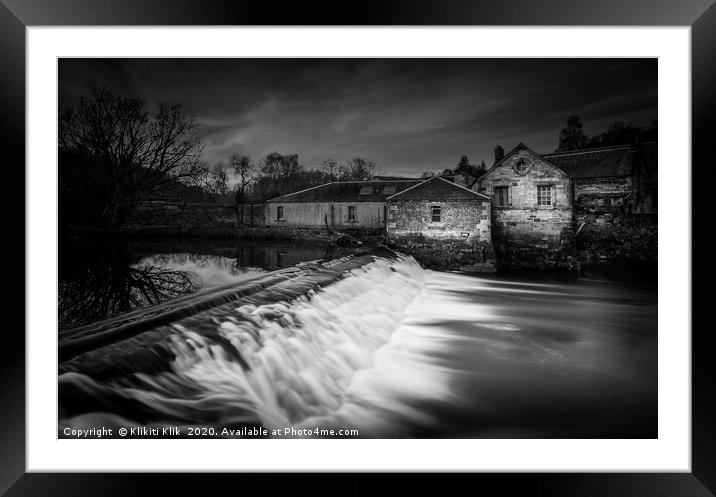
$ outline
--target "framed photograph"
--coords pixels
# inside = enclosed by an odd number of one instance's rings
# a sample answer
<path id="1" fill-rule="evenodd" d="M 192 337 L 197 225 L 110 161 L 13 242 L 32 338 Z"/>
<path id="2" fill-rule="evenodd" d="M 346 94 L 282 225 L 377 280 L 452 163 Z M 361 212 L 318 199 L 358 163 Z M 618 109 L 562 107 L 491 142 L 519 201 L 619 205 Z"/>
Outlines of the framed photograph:
<path id="1" fill-rule="evenodd" d="M 254 4 L 220 2 L 178 9 L 162 1 L 117 7 L 84 1 L 60 10 L 46 2 L 2 1 L 2 138 L 8 161 L 7 189 L 3 254 L 26 262 L 7 266 L 23 287 L 7 300 L 8 315 L 24 316 L 10 329 L 2 380 L 4 417 L 0 487 L 10 495 L 120 495 L 142 493 L 136 482 L 170 484 L 189 494 L 222 480 L 269 484 L 279 472 L 288 488 L 321 482 L 333 488 L 381 484 L 359 473 L 409 473 L 421 487 L 443 489 L 446 481 L 424 479 L 417 473 L 460 473 L 469 485 L 487 485 L 503 493 L 550 495 L 712 495 L 716 489 L 713 385 L 707 325 L 691 307 L 708 295 L 713 247 L 708 240 L 709 137 L 714 128 L 716 11 L 711 1 L 677 4 L 571 2 L 569 10 L 546 1 L 428 3 L 363 7 L 350 18 L 311 6 L 275 13 Z"/>

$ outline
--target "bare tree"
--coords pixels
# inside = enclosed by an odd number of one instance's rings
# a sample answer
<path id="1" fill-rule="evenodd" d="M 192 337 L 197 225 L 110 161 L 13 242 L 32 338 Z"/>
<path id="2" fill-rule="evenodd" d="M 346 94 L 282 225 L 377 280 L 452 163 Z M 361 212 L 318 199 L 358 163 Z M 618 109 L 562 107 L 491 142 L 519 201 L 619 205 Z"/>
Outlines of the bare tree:
<path id="1" fill-rule="evenodd" d="M 229 191 L 229 180 L 228 171 L 230 166 L 223 162 L 219 162 L 211 166 L 203 166 L 201 178 L 201 182 L 203 186 L 210 193 L 214 195 L 226 195 Z"/>
<path id="2" fill-rule="evenodd" d="M 239 205 L 246 201 L 248 188 L 255 179 L 255 167 L 251 162 L 249 156 L 234 154 L 231 158 L 231 166 L 232 164 L 234 174 L 237 180 L 236 189 L 236 200 Z"/>
<path id="3" fill-rule="evenodd" d="M 328 181 L 337 181 L 343 176 L 344 170 L 334 158 L 330 158 L 321 162 L 319 169 Z"/>
<path id="4" fill-rule="evenodd" d="M 283 154 L 276 152 L 271 152 L 262 161 L 260 171 L 262 176 L 275 180 L 281 180 L 293 177 L 298 175 L 304 171 L 304 167 L 299 163 L 298 154 Z"/>
<path id="5" fill-rule="evenodd" d="M 199 161 L 202 150 L 199 139 L 198 130 L 192 118 L 186 118 L 179 103 L 161 102 L 152 114 L 145 110 L 146 103 L 142 98 L 120 96 L 107 89 L 92 87 L 89 96 L 83 97 L 75 104 L 67 104 L 60 110 L 59 127 L 59 146 L 61 159 L 93 169 L 93 187 L 102 193 L 105 205 L 101 217 L 111 225 L 120 224 L 122 213 L 126 204 L 141 195 L 151 193 L 162 185 L 172 182 L 195 183 L 202 171 Z"/>
<path id="6" fill-rule="evenodd" d="M 380 169 L 375 161 L 358 157 L 354 157 L 345 164 L 346 169 L 345 178 L 352 180 L 370 180 L 380 173 Z"/>

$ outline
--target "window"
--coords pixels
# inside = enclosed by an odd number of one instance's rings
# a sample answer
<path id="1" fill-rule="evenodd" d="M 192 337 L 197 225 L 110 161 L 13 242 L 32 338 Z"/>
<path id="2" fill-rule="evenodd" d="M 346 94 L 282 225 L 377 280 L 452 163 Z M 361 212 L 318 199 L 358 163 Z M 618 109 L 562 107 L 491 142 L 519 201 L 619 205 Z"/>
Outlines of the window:
<path id="1" fill-rule="evenodd" d="M 504 207 L 508 205 L 508 187 L 504 186 L 499 187 L 494 187 L 494 193 L 495 205 L 497 206 Z"/>
<path id="2" fill-rule="evenodd" d="M 531 164 L 528 160 L 524 158 L 520 158 L 514 162 L 513 167 L 517 174 L 524 175 L 529 172 L 531 168 Z"/>
<path id="3" fill-rule="evenodd" d="M 437 223 L 441 222 L 441 206 L 431 206 L 431 219 L 433 223 Z"/>
<path id="4" fill-rule="evenodd" d="M 394 185 L 390 186 L 385 186 L 383 189 L 383 194 L 387 195 L 391 195 L 395 193 L 396 189 L 396 186 Z"/>
<path id="5" fill-rule="evenodd" d="M 538 185 L 537 189 L 537 202 L 538 206 L 549 206 L 553 205 L 552 198 L 552 185 Z"/>
<path id="6" fill-rule="evenodd" d="M 362 186 L 360 190 L 359 195 L 363 196 L 367 196 L 372 194 L 373 187 L 371 186 Z"/>
<path id="7" fill-rule="evenodd" d="M 356 222 L 356 206 L 348 206 L 348 222 Z"/>
<path id="8" fill-rule="evenodd" d="M 285 219 L 284 218 L 284 210 L 283 206 L 277 206 L 276 217 L 276 219 L 277 221 Z"/>

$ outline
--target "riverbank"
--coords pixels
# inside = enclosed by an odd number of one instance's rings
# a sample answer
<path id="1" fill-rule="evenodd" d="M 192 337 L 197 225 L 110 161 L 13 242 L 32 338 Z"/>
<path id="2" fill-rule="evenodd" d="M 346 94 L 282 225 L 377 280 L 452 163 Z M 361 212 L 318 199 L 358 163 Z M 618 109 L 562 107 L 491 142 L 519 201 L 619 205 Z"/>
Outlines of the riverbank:
<path id="1" fill-rule="evenodd" d="M 429 269 L 440 270 L 461 271 L 471 273 L 494 273 L 496 269 L 495 255 L 491 243 L 479 240 L 466 241 L 462 239 L 430 239 L 420 235 L 415 235 L 392 240 L 388 245 L 395 250 L 412 256 L 424 267 Z"/>
<path id="2" fill-rule="evenodd" d="M 577 272 L 584 268 L 613 265 L 637 264 L 657 269 L 656 227 L 631 228 L 603 226 L 597 228 L 589 226 L 579 232 L 574 243 L 553 251 L 542 250 L 543 256 L 534 256 L 534 246 L 527 252 L 522 248 L 482 242 L 467 242 L 463 240 L 435 240 L 418 235 L 388 242 L 382 229 L 352 229 L 339 232 L 321 227 L 296 227 L 226 226 L 215 224 L 177 226 L 159 225 L 130 225 L 112 229 L 83 226 L 63 227 L 60 231 L 60 239 L 77 241 L 110 240 L 121 242 L 138 242 L 157 239 L 234 242 L 309 245 L 319 245 L 327 247 L 354 247 L 371 248 L 383 245 L 412 256 L 426 268 L 437 270 L 462 271 L 469 273 L 487 273 L 499 271 L 533 270 Z"/>
<path id="3" fill-rule="evenodd" d="M 336 243 L 347 234 L 359 241 L 378 244 L 384 237 L 381 230 L 349 230 L 344 233 L 332 231 L 322 228 L 244 226 L 202 225 L 169 226 L 165 225 L 129 225 L 112 229 L 87 226 L 73 226 L 63 227 L 60 232 L 61 238 L 80 240 L 85 239 L 128 240 L 157 238 L 176 239 L 250 240 L 292 241 L 322 243 Z"/>

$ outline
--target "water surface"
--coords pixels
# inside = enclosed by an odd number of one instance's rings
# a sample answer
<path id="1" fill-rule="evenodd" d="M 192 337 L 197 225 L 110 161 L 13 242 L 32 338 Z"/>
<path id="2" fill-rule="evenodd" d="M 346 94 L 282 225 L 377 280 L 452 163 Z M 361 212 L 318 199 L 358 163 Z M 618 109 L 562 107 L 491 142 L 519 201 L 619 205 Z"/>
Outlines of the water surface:
<path id="1" fill-rule="evenodd" d="M 60 427 L 99 423 L 231 427 L 329 427 L 358 429 L 361 437 L 539 437 L 632 438 L 657 436 L 657 305 L 655 275 L 632 272 L 586 271 L 578 275 L 520 273 L 479 276 L 424 270 L 410 257 L 377 257 L 369 264 L 350 271 L 332 285 L 289 299 L 271 298 L 270 292 L 250 302 L 229 304 L 80 356 L 60 366 Z M 325 248 L 260 246 L 180 247 L 160 244 L 139 249 L 126 247 L 121 274 L 133 268 L 153 268 L 162 284 L 177 285 L 186 293 L 228 283 L 245 281 L 281 266 L 333 255 Z M 116 272 L 88 257 L 92 264 L 70 273 L 87 281 L 113 281 L 100 271 Z M 120 295 L 132 294 L 132 284 L 118 276 Z M 165 274 L 184 274 L 180 282 Z"/>

